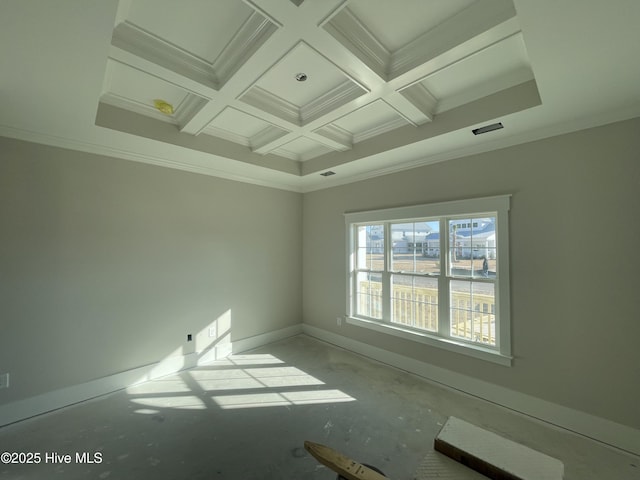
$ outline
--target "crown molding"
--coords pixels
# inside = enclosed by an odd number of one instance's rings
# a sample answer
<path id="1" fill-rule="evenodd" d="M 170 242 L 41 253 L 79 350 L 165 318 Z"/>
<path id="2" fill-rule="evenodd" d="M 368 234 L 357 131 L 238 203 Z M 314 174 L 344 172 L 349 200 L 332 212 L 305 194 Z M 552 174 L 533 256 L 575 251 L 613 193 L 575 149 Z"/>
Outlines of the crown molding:
<path id="1" fill-rule="evenodd" d="M 354 143 L 352 134 L 346 130 L 333 124 L 328 124 L 313 132 L 319 137 L 323 137 L 324 140 L 318 140 L 322 142 L 328 140 L 338 148 L 333 147 L 338 150 L 345 151 L 351 149 Z"/>
<path id="2" fill-rule="evenodd" d="M 438 99 L 421 83 L 416 83 L 398 92 L 404 97 L 430 120 L 432 120 L 436 111 L 438 104 Z"/>
<path id="3" fill-rule="evenodd" d="M 380 77 L 386 80 L 386 74 L 391 57 L 390 53 L 355 15 L 347 8 L 343 8 L 340 12 L 333 16 L 331 20 L 324 24 L 324 29 L 333 37 L 364 63 Z"/>
<path id="4" fill-rule="evenodd" d="M 111 92 L 107 92 L 100 98 L 100 102 L 119 108 L 132 111 L 139 114 L 147 116 L 159 121 L 176 125 L 177 121 L 174 115 L 165 115 L 152 106 Z"/>
<path id="5" fill-rule="evenodd" d="M 249 144 L 253 152 L 265 154 L 269 152 L 263 151 L 258 151 L 263 147 L 283 137 L 289 133 L 285 130 L 281 128 L 276 126 L 271 125 L 252 136 L 249 140 Z"/>
<path id="6" fill-rule="evenodd" d="M 184 125 L 207 104 L 207 100 L 195 94 L 188 94 L 187 96 L 176 110 L 176 114 L 175 114 L 178 126 L 182 126 Z"/>
<path id="7" fill-rule="evenodd" d="M 250 147 L 250 140 L 245 136 L 220 128 L 216 126 L 208 125 L 200 134 L 210 135 L 237 143 L 246 147 Z"/>
<path id="8" fill-rule="evenodd" d="M 347 80 L 305 105 L 300 110 L 300 118 L 303 125 L 318 118 L 327 113 L 359 97 L 367 92 L 351 81 Z"/>
<path id="9" fill-rule="evenodd" d="M 397 117 L 388 121 L 353 135 L 353 139 L 354 143 L 362 142 L 368 139 L 390 131 L 403 126 L 408 125 L 405 119 L 401 117 Z"/>
<path id="10" fill-rule="evenodd" d="M 294 152 L 292 152 L 286 149 L 281 146 L 271 151 L 270 153 L 276 155 L 281 156 L 287 158 L 291 160 L 300 161 L 301 159 L 300 155 Z"/>
<path id="11" fill-rule="evenodd" d="M 510 0 L 485 0 L 471 5 L 392 53 L 389 63 L 388 73 L 390 78 L 395 78 L 449 51 L 515 17 L 516 13 L 513 4 Z"/>
<path id="12" fill-rule="evenodd" d="M 0 136 L 66 149 L 138 162 L 163 167 L 221 178 L 234 181 L 300 193 L 301 189 L 296 183 L 298 176 L 293 177 L 291 184 L 268 180 L 232 173 L 228 171 L 206 166 L 172 160 L 153 155 L 136 153 L 116 148 L 110 145 L 87 142 L 60 136 L 45 134 L 39 132 L 0 125 Z"/>
<path id="13" fill-rule="evenodd" d="M 595 128 L 612 123 L 629 120 L 640 117 L 640 103 L 636 103 L 598 117 L 585 117 L 552 125 L 539 129 L 515 134 L 480 144 L 475 144 L 449 151 L 424 156 L 415 159 L 404 161 L 394 165 L 371 170 L 366 172 L 351 174 L 344 177 L 335 176 L 320 183 L 306 184 L 301 189 L 302 193 L 310 192 L 353 183 L 401 172 L 437 163 L 512 147 L 592 128 Z M 318 170 L 310 172 L 303 172 L 304 177 L 314 175 Z M 340 165 L 329 167 L 339 172 Z"/>
<path id="14" fill-rule="evenodd" d="M 168 115 L 162 113 L 152 106 L 111 92 L 107 92 L 101 97 L 100 102 L 137 113 L 167 123 L 175 125 L 180 125 L 188 119 L 206 103 L 206 100 L 194 94 L 187 93 L 179 105 L 174 107 L 174 114 Z"/>
<path id="15" fill-rule="evenodd" d="M 114 30 L 111 42 L 113 46 L 184 76 L 215 90 L 219 90 L 219 81 L 210 63 L 178 47 L 130 22 L 126 21 L 117 26 Z"/>
<path id="16" fill-rule="evenodd" d="M 240 99 L 240 100 L 259 109 L 296 125 L 301 126 L 300 110 L 297 106 L 266 90 L 254 85 Z"/>
<path id="17" fill-rule="evenodd" d="M 224 85 L 243 64 L 264 44 L 277 29 L 278 27 L 273 21 L 254 11 L 235 34 L 213 63 L 212 68 L 219 80 L 220 85 Z"/>

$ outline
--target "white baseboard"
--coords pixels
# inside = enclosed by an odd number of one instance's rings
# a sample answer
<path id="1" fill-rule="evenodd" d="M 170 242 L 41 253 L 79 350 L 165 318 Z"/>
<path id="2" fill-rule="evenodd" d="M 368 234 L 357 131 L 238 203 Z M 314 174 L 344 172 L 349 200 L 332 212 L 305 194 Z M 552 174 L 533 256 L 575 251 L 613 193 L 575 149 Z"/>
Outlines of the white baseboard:
<path id="1" fill-rule="evenodd" d="M 63 388 L 10 403 L 0 406 L 0 427 L 110 393 L 120 390 L 139 383 L 161 377 L 200 365 L 205 365 L 215 360 L 226 357 L 233 353 L 238 353 L 255 348 L 302 333 L 302 324 L 292 326 L 262 334 L 222 344 L 203 352 L 171 356 L 158 362 L 111 375 L 80 384 Z"/>
<path id="2" fill-rule="evenodd" d="M 640 455 L 640 430 L 522 393 L 445 369 L 351 339 L 304 323 L 302 329 L 305 334 L 422 377 L 426 379 L 489 401 L 515 411 L 636 455 Z"/>
<path id="3" fill-rule="evenodd" d="M 256 348 L 290 337 L 303 333 L 303 325 L 300 324 L 295 325 L 274 331 L 250 337 L 235 341 L 233 341 L 232 350 L 233 354 L 244 352 Z"/>

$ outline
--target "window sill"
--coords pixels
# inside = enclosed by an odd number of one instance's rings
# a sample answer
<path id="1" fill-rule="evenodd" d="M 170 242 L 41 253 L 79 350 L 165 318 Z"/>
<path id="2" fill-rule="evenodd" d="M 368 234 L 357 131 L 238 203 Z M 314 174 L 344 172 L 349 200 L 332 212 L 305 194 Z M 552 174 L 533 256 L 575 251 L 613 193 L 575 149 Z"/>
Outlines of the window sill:
<path id="1" fill-rule="evenodd" d="M 351 317 L 347 317 L 345 321 L 349 324 L 369 329 L 386 334 L 391 335 L 457 353 L 505 366 L 511 366 L 513 357 L 499 353 L 501 352 L 479 346 L 473 345 L 433 336 L 426 333 L 424 334 L 411 330 L 405 329 L 400 326 L 379 323 L 374 321 L 367 320 Z"/>

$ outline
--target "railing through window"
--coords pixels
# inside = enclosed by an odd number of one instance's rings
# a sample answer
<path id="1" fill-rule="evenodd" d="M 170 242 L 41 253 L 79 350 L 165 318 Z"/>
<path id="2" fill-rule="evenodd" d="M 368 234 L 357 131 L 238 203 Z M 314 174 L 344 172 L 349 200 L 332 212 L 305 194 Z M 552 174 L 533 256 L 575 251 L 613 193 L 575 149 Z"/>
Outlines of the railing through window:
<path id="1" fill-rule="evenodd" d="M 493 295 L 473 294 L 473 300 L 469 300 L 469 295 L 453 292 L 451 296 L 451 306 L 450 315 L 452 336 L 488 345 L 496 345 L 495 320 L 495 299 Z M 428 331 L 438 331 L 438 293 L 436 289 L 425 288 L 397 285 L 394 289 L 394 296 L 392 318 L 397 323 Z M 382 284 L 378 282 L 360 282 L 359 289 L 361 302 L 359 311 L 382 312 Z"/>

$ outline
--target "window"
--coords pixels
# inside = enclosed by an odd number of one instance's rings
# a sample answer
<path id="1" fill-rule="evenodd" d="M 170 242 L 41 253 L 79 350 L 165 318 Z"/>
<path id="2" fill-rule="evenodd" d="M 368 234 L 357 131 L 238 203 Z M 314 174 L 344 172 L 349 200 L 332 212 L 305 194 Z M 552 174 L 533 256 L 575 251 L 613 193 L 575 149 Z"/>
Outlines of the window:
<path id="1" fill-rule="evenodd" d="M 508 224 L 509 196 L 493 197 L 345 214 L 348 237 L 348 321 L 354 324 L 507 365 L 511 364 L 510 347 L 508 241 Z"/>

